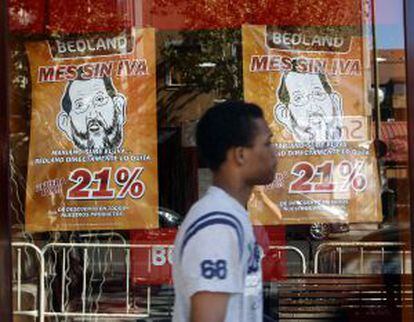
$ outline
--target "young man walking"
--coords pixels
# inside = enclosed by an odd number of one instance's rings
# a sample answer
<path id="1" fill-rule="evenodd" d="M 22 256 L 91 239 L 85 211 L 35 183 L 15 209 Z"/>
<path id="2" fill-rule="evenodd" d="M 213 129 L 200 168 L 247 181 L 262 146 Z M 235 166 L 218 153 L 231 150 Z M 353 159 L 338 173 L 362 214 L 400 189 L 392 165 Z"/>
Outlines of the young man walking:
<path id="1" fill-rule="evenodd" d="M 197 128 L 197 144 L 201 155 L 213 173 L 213 185 L 199 201 L 193 205 L 179 230 L 175 243 L 173 275 L 175 289 L 174 322 L 262 322 L 262 286 L 261 263 L 262 251 L 256 242 L 246 208 L 253 186 L 268 184 L 273 181 L 276 168 L 275 154 L 271 141 L 272 135 L 264 118 L 262 110 L 257 105 L 233 101 L 228 101 L 210 108 L 201 119 Z"/>

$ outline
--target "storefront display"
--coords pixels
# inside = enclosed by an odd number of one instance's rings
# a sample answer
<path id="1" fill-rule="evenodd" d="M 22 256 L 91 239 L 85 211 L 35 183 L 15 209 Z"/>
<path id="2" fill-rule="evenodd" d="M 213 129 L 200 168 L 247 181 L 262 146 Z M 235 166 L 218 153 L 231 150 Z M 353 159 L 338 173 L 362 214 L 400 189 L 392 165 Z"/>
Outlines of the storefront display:
<path id="1" fill-rule="evenodd" d="M 32 87 L 32 108 L 30 146 L 26 200 L 26 229 L 30 231 L 155 228 L 158 224 L 157 210 L 158 204 L 157 141 L 155 95 L 155 48 L 154 31 L 150 29 L 134 29 L 130 32 L 98 34 L 58 38 L 39 42 L 28 42 L 26 46 L 30 63 Z"/>
<path id="2" fill-rule="evenodd" d="M 0 124 L 3 159 L 0 181 L 3 188 L 0 239 L 0 286 L 0 321 L 23 320 L 172 321 L 175 292 L 172 277 L 174 242 L 179 228 L 194 203 L 217 181 L 198 152 L 196 136 L 199 120 L 214 104 L 230 100 L 242 100 L 260 105 L 273 136 L 270 141 L 278 160 L 273 183 L 255 187 L 247 205 L 257 246 L 249 255 L 254 264 L 261 260 L 263 288 L 263 313 L 266 321 L 328 320 L 333 321 L 413 321 L 412 200 L 412 129 L 414 125 L 412 91 L 414 2 L 410 0 L 245 0 L 221 1 L 175 0 L 5 0 L 2 9 L 8 21 L 0 21 L 0 60 L 3 64 Z M 197 250 L 212 247 L 211 233 Z M 200 266 L 191 271 L 202 274 L 205 267 Z M 10 306 L 10 317 L 3 313 L 4 306 Z M 249 145 L 236 150 L 251 151 Z M 213 253 L 211 262 L 221 260 Z"/>
<path id="3" fill-rule="evenodd" d="M 132 231 L 130 235 L 131 237 L 131 243 L 136 246 L 131 250 L 131 268 L 132 282 L 137 285 L 159 285 L 172 283 L 173 247 L 175 238 L 177 233 L 177 229 L 171 228 L 161 228 L 159 229 Z M 257 240 L 261 246 L 265 255 L 262 265 L 264 281 L 275 281 L 284 279 L 287 271 L 287 261 L 286 254 L 279 252 L 278 247 L 285 247 L 285 238 L 284 229 L 280 227 L 265 226 L 256 226 L 254 229 Z"/>

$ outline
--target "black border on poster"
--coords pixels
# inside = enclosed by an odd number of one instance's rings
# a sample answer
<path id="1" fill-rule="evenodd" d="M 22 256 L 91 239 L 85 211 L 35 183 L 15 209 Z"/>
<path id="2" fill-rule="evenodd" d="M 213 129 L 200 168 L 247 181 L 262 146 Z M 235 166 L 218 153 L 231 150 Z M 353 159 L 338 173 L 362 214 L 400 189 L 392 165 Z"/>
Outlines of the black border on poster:
<path id="1" fill-rule="evenodd" d="M 7 18 L 7 0 L 2 0 L 0 3 L 0 286 L 0 321 L 5 322 L 12 322 L 12 289 L 11 240 L 10 211 L 9 205 L 10 200 L 9 167 L 9 73 L 9 61 L 8 34 L 7 27 L 8 23 Z"/>

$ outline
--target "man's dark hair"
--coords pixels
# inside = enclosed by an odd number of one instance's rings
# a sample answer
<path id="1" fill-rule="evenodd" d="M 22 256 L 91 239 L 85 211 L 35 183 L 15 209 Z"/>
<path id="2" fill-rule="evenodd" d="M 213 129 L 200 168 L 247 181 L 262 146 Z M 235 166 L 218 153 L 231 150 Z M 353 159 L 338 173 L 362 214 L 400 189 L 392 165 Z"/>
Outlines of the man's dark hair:
<path id="1" fill-rule="evenodd" d="M 290 97 L 286 84 L 286 79 L 289 73 L 291 72 L 295 72 L 300 73 L 297 69 L 297 62 L 298 61 L 294 60 L 292 70 L 285 73 L 283 74 L 280 86 L 278 90 L 278 97 L 280 102 L 287 106 L 290 102 Z M 334 91 L 333 90 L 327 79 L 326 75 L 323 73 L 318 73 L 320 80 L 325 91 L 329 94 L 330 94 Z"/>
<path id="2" fill-rule="evenodd" d="M 259 118 L 263 118 L 263 111 L 257 105 L 240 101 L 228 101 L 218 104 L 210 108 L 202 117 L 197 125 L 196 136 L 197 144 L 201 158 L 206 162 L 208 167 L 215 172 L 225 160 L 227 151 L 233 147 L 246 147 L 251 145 L 255 136 L 256 127 L 253 121 Z"/>
<path id="3" fill-rule="evenodd" d="M 86 81 L 91 79 L 84 79 L 82 76 L 82 67 L 80 67 L 77 71 L 77 78 L 74 80 L 69 81 L 68 86 L 67 84 L 66 89 L 63 97 L 61 103 L 62 109 L 68 114 L 69 114 L 72 108 L 72 103 L 69 94 L 70 87 L 71 87 L 74 81 Z M 114 86 L 110 77 L 105 76 L 101 79 L 103 79 L 104 85 L 106 90 L 108 94 L 111 98 L 115 97 L 117 92 Z"/>

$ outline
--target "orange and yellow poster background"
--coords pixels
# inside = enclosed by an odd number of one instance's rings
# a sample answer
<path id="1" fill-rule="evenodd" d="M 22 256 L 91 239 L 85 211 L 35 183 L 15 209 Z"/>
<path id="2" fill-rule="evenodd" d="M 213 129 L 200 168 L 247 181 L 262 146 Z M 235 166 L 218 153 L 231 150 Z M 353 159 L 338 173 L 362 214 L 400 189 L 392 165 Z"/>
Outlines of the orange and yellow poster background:
<path id="1" fill-rule="evenodd" d="M 253 102 L 262 107 L 266 118 L 274 135 L 273 140 L 278 160 L 278 167 L 274 182 L 269 185 L 256 188 L 249 203 L 249 209 L 255 224 L 271 225 L 278 224 L 309 224 L 317 222 L 376 222 L 382 220 L 377 162 L 374 150 L 371 129 L 371 106 L 368 101 L 370 86 L 369 56 L 361 30 L 356 27 L 340 27 L 335 35 L 334 27 L 270 27 L 255 25 L 244 25 L 242 31 L 244 91 L 245 101 Z M 342 137 L 335 142 L 299 142 L 289 130 L 275 116 L 276 107 L 282 103 L 278 92 L 284 74 L 292 71 L 293 61 L 301 61 L 301 73 L 315 74 L 324 73 L 333 91 L 341 96 L 342 112 Z M 278 34 L 273 38 L 280 46 L 270 46 L 272 34 L 269 30 L 276 30 Z M 330 45 L 322 40 L 325 35 L 329 36 Z M 330 29 L 328 34 L 324 28 Z M 318 33 L 326 33 L 322 37 Z"/>
<path id="2" fill-rule="evenodd" d="M 87 43 L 84 36 L 66 43 L 67 58 L 64 54 L 55 55 L 48 41 L 30 42 L 26 44 L 31 70 L 32 102 L 31 128 L 26 201 L 26 230 L 31 231 L 47 231 L 158 228 L 157 130 L 156 117 L 156 86 L 155 37 L 153 29 L 132 29 L 129 35 L 130 49 L 126 48 L 125 43 L 118 43 L 121 50 L 113 54 L 108 50 L 102 50 L 106 46 L 116 46 L 118 38 L 112 38 L 107 42 L 105 33 Z M 123 143 L 111 152 L 96 155 L 78 148 L 59 127 L 58 115 L 63 111 L 61 105 L 66 87 L 75 69 L 86 64 L 97 67 L 88 71 L 100 79 L 99 67 L 113 65 L 109 75 L 117 92 L 125 97 L 124 108 Z M 45 75 L 45 69 L 54 71 L 53 76 Z M 89 50 L 90 54 L 84 55 L 85 48 Z M 76 50 L 83 54 L 76 57 Z M 39 74 L 43 67 L 43 75 Z"/>

